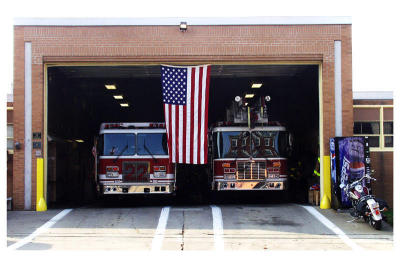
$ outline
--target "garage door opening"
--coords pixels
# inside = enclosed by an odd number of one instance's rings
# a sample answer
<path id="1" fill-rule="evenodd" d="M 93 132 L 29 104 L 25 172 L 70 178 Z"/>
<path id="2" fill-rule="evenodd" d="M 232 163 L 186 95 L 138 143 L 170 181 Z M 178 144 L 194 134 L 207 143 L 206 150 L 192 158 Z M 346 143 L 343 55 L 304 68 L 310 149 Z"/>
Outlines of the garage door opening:
<path id="1" fill-rule="evenodd" d="M 95 200 L 95 190 L 92 149 L 94 138 L 99 132 L 101 122 L 164 122 L 162 98 L 160 65 L 110 66 L 57 66 L 48 66 L 47 87 L 48 91 L 47 116 L 48 151 L 47 174 L 47 200 L 50 207 L 57 204 L 86 203 Z M 302 162 L 307 178 L 311 176 L 318 155 L 319 129 L 319 94 L 318 89 L 319 65 L 232 65 L 218 64 L 212 65 L 210 81 L 209 126 L 216 122 L 225 120 L 227 110 L 236 95 L 242 96 L 250 90 L 257 95 L 269 95 L 271 100 L 268 106 L 269 112 L 269 120 L 283 122 L 295 138 L 294 159 Z M 253 82 L 263 83 L 260 89 L 250 89 Z M 107 90 L 105 85 L 116 85 L 116 90 Z M 124 99 L 115 99 L 114 95 L 121 95 Z M 120 103 L 128 103 L 128 107 L 123 107 Z"/>

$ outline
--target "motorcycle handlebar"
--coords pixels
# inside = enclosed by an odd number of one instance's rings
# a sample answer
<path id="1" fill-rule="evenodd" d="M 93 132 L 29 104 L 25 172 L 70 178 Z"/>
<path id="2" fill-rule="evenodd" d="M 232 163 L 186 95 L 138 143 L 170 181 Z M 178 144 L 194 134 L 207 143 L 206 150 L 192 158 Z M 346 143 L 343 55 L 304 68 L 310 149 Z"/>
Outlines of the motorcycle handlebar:
<path id="1" fill-rule="evenodd" d="M 350 184 L 347 184 L 344 189 L 347 191 L 348 188 L 353 186 L 358 183 L 367 178 L 372 180 L 376 181 L 376 179 L 372 177 L 368 174 L 365 175 L 358 180 L 354 181 Z"/>

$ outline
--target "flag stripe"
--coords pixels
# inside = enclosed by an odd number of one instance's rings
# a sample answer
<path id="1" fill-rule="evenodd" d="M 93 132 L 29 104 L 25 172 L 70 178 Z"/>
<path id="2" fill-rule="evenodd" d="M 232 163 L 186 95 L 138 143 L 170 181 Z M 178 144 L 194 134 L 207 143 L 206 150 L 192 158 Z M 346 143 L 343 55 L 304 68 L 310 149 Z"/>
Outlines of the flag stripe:
<path id="1" fill-rule="evenodd" d="M 172 162 L 176 163 L 176 128 L 175 113 L 175 109 L 176 105 L 171 105 L 171 112 L 170 110 L 171 116 L 171 121 L 170 119 L 171 127 L 171 135 L 172 141 L 171 139 L 172 153 Z"/>
<path id="2" fill-rule="evenodd" d="M 177 159 L 179 160 L 179 163 L 182 163 L 183 147 L 183 106 L 181 105 L 179 105 L 179 134 L 178 138 L 179 148 L 178 146 L 179 151 L 179 155 Z"/>
<path id="3" fill-rule="evenodd" d="M 208 66 L 206 66 L 207 71 L 206 82 L 206 86 L 205 97 L 206 101 L 205 102 L 205 109 L 204 111 L 205 115 L 205 119 L 204 123 L 206 127 L 204 133 L 205 140 L 204 153 L 204 163 L 208 163 L 208 115 L 209 97 L 209 91 L 210 73 L 210 67 Z"/>
<path id="4" fill-rule="evenodd" d="M 199 130 L 198 132 L 199 113 L 198 115 L 199 110 L 198 106 L 199 102 L 199 71 L 200 67 L 196 67 L 195 70 L 195 77 L 194 92 L 196 97 L 194 97 L 194 113 L 193 117 L 194 121 L 194 130 L 193 137 L 194 135 L 193 142 L 193 164 L 197 164 L 198 162 L 198 154 L 197 156 L 198 150 L 198 136 Z"/>
<path id="5" fill-rule="evenodd" d="M 192 105 L 192 89 L 191 91 L 192 85 L 192 69 L 188 67 L 187 78 L 187 97 L 187 102 L 186 107 L 187 105 L 187 117 L 186 146 L 186 163 L 188 163 L 188 164 L 192 163 L 191 158 L 191 145 L 192 139 L 191 135 L 192 121 L 191 115 Z"/>
<path id="6" fill-rule="evenodd" d="M 175 158 L 175 162 L 179 162 L 179 130 L 180 132 L 179 123 L 179 105 L 174 105 L 175 109 L 174 111 L 175 123 Z"/>
<path id="7" fill-rule="evenodd" d="M 183 127 L 182 144 L 182 163 L 187 163 L 187 149 L 186 142 L 187 124 L 187 107 L 185 104 L 183 107 Z"/>
<path id="8" fill-rule="evenodd" d="M 203 67 L 205 68 L 202 71 L 202 78 L 201 85 L 202 83 L 201 98 L 201 121 L 202 121 L 200 125 L 201 126 L 200 135 L 200 145 L 201 147 L 199 151 L 200 151 L 200 163 L 204 163 L 204 146 L 205 140 L 204 142 L 205 136 L 204 138 L 205 124 L 205 97 L 206 87 L 207 71 L 207 67 Z"/>
<path id="9" fill-rule="evenodd" d="M 191 119 L 190 117 L 191 124 L 190 143 L 190 163 L 194 163 L 194 105 L 195 107 L 194 101 L 195 103 L 194 99 L 195 89 L 194 91 L 195 83 L 195 68 L 192 68 L 192 74 L 191 79 L 192 77 L 191 86 Z"/>
<path id="10" fill-rule="evenodd" d="M 197 159 L 198 163 L 201 163 L 201 151 L 202 147 L 201 140 L 201 136 L 202 118 L 203 118 L 202 115 L 203 111 L 202 110 L 202 102 L 203 98 L 202 94 L 203 90 L 203 67 L 200 67 L 199 70 L 199 80 L 198 84 L 199 86 L 198 97 L 199 95 L 198 102 L 198 111 L 199 109 L 198 116 L 198 132 L 196 136 L 196 137 L 198 140 L 197 155 Z"/>

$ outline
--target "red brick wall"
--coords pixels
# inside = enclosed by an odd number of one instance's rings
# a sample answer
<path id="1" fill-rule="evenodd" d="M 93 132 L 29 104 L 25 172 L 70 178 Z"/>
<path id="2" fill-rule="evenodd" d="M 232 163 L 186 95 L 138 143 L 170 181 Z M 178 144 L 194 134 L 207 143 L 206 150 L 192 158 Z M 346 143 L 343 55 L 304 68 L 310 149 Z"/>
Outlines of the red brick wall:
<path id="1" fill-rule="evenodd" d="M 24 132 L 24 51 L 24 31 L 19 29 L 15 29 L 14 34 L 14 94 L 13 98 L 14 102 L 14 142 L 21 142 L 21 150 L 15 150 L 13 158 L 13 209 L 23 209 L 24 207 Z"/>
<path id="2" fill-rule="evenodd" d="M 373 182 L 372 186 L 373 194 L 380 198 L 385 199 L 388 203 L 390 207 L 393 207 L 393 151 L 389 152 L 371 152 L 371 165 L 375 172 L 373 175 L 377 180 L 376 182 Z M 366 120 L 379 120 L 379 116 L 378 119 L 371 114 L 372 110 L 379 112 L 379 105 L 393 105 L 393 99 L 372 100 L 356 99 L 353 101 L 354 105 L 377 105 L 377 109 L 364 109 L 359 108 L 354 111 L 359 113 L 363 110 L 363 115 L 355 113 L 356 115 L 362 117 Z"/>
<path id="3" fill-rule="evenodd" d="M 378 180 L 372 183 L 372 187 L 373 193 L 378 197 L 383 199 L 387 201 L 390 207 L 393 208 L 393 152 L 371 152 L 370 157 L 371 155 L 371 168 L 376 172 L 372 175 Z"/>
<path id="4" fill-rule="evenodd" d="M 43 132 L 43 110 L 44 62 L 112 62 L 191 63 L 236 62 L 250 63 L 280 61 L 288 62 L 293 61 L 322 61 L 323 100 L 324 122 L 324 154 L 328 155 L 329 137 L 334 136 L 334 40 L 342 40 L 342 48 L 343 136 L 351 136 L 353 127 L 352 94 L 352 72 L 351 25 L 259 25 L 255 26 L 190 26 L 187 32 L 181 33 L 177 26 L 111 26 L 107 27 L 95 26 L 91 27 L 27 26 L 16 26 L 14 30 L 15 35 L 14 80 L 15 124 L 15 140 L 24 142 L 24 42 L 32 42 L 33 66 L 32 80 L 33 86 L 33 132 Z M 24 188 L 24 156 L 23 149 L 15 152 L 14 165 L 14 196 L 16 208 L 23 208 Z M 32 190 L 36 185 L 35 178 L 36 162 L 33 155 Z M 34 206 L 35 189 L 32 193 L 32 203 Z"/>
<path id="5" fill-rule="evenodd" d="M 391 99 L 373 100 L 367 100 L 355 99 L 353 102 L 354 105 L 393 105 L 393 100 Z"/>

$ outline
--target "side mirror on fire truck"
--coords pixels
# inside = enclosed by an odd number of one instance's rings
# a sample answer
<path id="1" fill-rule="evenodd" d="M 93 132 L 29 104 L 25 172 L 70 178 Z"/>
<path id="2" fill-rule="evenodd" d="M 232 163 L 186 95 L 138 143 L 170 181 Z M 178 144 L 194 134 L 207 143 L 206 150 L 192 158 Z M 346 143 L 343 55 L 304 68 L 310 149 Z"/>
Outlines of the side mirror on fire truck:
<path id="1" fill-rule="evenodd" d="M 288 143 L 291 148 L 293 147 L 293 134 L 291 133 L 289 133 L 288 138 Z"/>

